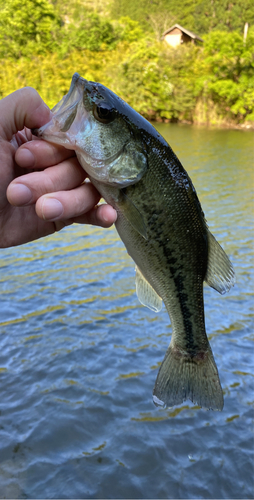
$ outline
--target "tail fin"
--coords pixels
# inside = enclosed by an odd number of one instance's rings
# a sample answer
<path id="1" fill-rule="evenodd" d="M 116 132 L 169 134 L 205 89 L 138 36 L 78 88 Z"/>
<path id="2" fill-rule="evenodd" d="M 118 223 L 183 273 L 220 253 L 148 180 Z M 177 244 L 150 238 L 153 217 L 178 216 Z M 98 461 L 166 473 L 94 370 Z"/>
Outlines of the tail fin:
<path id="1" fill-rule="evenodd" d="M 170 407 L 179 404 L 188 399 L 202 407 L 207 409 L 222 410 L 223 406 L 223 395 L 217 368 L 209 345 L 207 351 L 193 356 L 170 345 L 160 368 L 156 381 L 153 393 L 153 402 L 158 406 Z"/>

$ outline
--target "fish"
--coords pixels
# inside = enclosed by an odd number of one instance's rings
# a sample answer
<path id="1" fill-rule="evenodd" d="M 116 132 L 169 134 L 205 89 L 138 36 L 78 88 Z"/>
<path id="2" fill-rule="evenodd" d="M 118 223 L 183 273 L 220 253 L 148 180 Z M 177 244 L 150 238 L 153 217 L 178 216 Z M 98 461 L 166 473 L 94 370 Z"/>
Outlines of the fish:
<path id="1" fill-rule="evenodd" d="M 222 389 L 217 368 L 206 332 L 205 323 L 203 291 L 204 282 L 223 295 L 235 284 L 235 273 L 230 260 L 209 229 L 195 189 L 188 174 L 167 142 L 150 123 L 111 90 L 99 83 L 88 81 L 75 72 L 68 92 L 52 110 L 52 119 L 33 133 L 47 141 L 75 151 L 77 158 L 90 180 L 108 204 L 112 205 L 117 212 L 116 229 L 136 267 L 136 292 L 141 303 L 158 313 L 164 303 L 170 318 L 172 329 L 171 341 L 159 369 L 153 392 L 153 403 L 160 407 L 172 407 L 188 400 L 205 409 L 222 411 L 224 402 Z"/>

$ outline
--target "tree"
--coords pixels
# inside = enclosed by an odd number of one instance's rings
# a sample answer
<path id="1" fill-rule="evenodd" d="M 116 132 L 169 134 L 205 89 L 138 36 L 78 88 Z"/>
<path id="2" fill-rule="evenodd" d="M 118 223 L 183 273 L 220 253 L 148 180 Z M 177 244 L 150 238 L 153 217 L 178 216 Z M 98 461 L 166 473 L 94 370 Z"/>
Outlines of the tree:
<path id="1" fill-rule="evenodd" d="M 82 16 L 80 22 L 70 23 L 67 27 L 66 34 L 66 41 L 69 49 L 75 49 L 79 50 L 88 49 L 92 51 L 99 51 L 102 47 L 107 48 L 113 48 L 120 39 L 120 33 L 111 23 L 100 16 L 95 12 L 82 8 Z"/>
<path id="2" fill-rule="evenodd" d="M 245 44 L 242 35 L 236 32 L 229 33 L 216 31 L 205 37 L 205 52 L 207 68 L 207 88 L 214 102 L 219 104 L 221 110 L 240 121 L 244 119 L 254 119 L 254 55 L 253 51 L 254 41 L 254 30 L 250 28 Z"/>
<path id="3" fill-rule="evenodd" d="M 0 0 L 0 58 L 8 57 L 19 58 L 20 56 L 35 53 L 42 53 L 48 50 L 53 50 L 56 40 L 55 33 L 61 24 L 61 20 L 55 13 L 53 6 L 46 0 Z"/>
<path id="4" fill-rule="evenodd" d="M 244 25 L 246 21 L 250 24 L 254 24 L 254 4 L 252 0 L 203 0 L 197 3 L 194 14 L 196 27 L 197 31 L 204 34 L 214 30 L 227 31 L 237 31 L 243 33 Z"/>
<path id="5" fill-rule="evenodd" d="M 213 30 L 219 30 L 243 32 L 245 21 L 252 25 L 254 24 L 254 5 L 253 0 L 180 0 L 148 0 L 112 0 L 111 11 L 112 17 L 117 19 L 122 16 L 128 16 L 137 21 L 148 31 L 154 29 L 156 23 L 156 33 L 158 30 L 158 21 L 161 16 L 160 27 L 161 33 L 170 27 L 171 22 L 170 19 L 174 19 L 173 25 L 175 22 L 200 35 L 207 33 Z M 168 15 L 170 23 L 165 29 L 163 18 L 166 19 Z"/>

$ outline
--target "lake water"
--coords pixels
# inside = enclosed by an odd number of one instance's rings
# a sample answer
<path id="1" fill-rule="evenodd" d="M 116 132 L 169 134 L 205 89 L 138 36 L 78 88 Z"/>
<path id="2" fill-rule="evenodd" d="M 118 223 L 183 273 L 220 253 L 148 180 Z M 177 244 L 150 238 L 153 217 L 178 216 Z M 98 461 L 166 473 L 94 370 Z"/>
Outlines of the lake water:
<path id="1" fill-rule="evenodd" d="M 157 314 L 141 306 L 135 294 L 134 267 L 115 231 L 76 225 L 50 237 L 16 248 L 1 250 L 0 259 L 0 498 L 7 498 L 224 498 L 253 498 L 253 398 L 253 233 L 253 132 L 232 130 L 212 130 L 173 125 L 156 126 L 178 155 L 194 183 L 211 229 L 232 260 L 238 278 L 235 287 L 224 297 L 205 285 L 205 308 L 207 331 L 220 375 L 225 400 L 223 412 L 204 411 L 188 401 L 172 409 L 156 408 L 152 401 L 152 391 L 158 368 L 170 341 L 171 327 L 165 308 Z"/>

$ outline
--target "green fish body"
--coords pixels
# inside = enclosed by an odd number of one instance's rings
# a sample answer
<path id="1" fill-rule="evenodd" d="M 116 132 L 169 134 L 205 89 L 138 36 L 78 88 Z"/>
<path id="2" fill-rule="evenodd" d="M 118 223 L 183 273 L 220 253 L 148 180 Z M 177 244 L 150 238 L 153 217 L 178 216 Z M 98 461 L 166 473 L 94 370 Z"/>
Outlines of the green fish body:
<path id="1" fill-rule="evenodd" d="M 171 407 L 188 399 L 204 408 L 218 410 L 223 409 L 223 396 L 217 369 L 206 333 L 204 316 L 203 285 L 204 281 L 221 293 L 227 292 L 234 283 L 234 272 L 228 257 L 208 229 L 201 206 L 190 178 L 168 144 L 148 122 L 111 91 L 100 84 L 89 82 L 75 73 L 69 92 L 53 110 L 53 119 L 37 131 L 38 135 L 51 142 L 58 143 L 75 150 L 80 163 L 103 198 L 117 210 L 116 228 L 130 255 L 136 263 L 136 289 L 140 302 L 155 311 L 159 311 L 163 300 L 170 317 L 172 328 L 172 338 L 156 379 L 153 398 L 156 405 Z"/>

